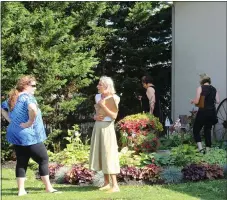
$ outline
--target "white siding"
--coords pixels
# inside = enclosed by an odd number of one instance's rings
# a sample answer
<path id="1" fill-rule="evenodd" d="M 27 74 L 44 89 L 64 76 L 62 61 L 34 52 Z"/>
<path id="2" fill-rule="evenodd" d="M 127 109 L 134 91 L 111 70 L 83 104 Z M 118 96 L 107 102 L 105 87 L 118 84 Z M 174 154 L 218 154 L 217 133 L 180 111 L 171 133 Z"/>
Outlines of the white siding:
<path id="1" fill-rule="evenodd" d="M 206 73 L 211 76 L 212 83 L 220 92 L 220 96 L 221 100 L 227 97 L 227 71 L 226 60 L 227 54 L 226 49 L 226 45 L 227 31 L 226 33 L 227 17 L 226 13 L 227 7 L 227 2 L 174 2 L 173 11 L 173 32 L 172 73 L 172 116 L 174 120 L 180 115 L 183 114 L 190 115 L 189 111 L 194 107 L 190 104 L 190 99 L 195 97 L 196 88 L 199 86 L 199 74 Z"/>

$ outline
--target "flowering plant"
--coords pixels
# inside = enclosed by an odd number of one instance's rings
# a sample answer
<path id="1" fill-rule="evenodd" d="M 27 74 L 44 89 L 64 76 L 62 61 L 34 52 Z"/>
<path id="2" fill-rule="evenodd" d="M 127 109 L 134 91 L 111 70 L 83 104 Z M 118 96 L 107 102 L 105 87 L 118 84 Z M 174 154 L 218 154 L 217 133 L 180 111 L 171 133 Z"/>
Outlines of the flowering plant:
<path id="1" fill-rule="evenodd" d="M 156 150 L 158 146 L 157 132 L 158 133 L 162 131 L 163 131 L 163 127 L 161 123 L 160 124 L 159 119 L 148 113 L 142 113 L 144 114 L 139 114 L 131 115 L 127 116 L 121 120 L 116 124 L 117 128 L 117 129 L 120 133 L 121 139 L 121 144 L 124 148 L 124 146 L 128 146 L 130 150 L 135 150 L 136 152 L 137 153 L 146 151 L 147 152 L 151 152 Z"/>
<path id="2" fill-rule="evenodd" d="M 65 182 L 67 183 L 76 184 L 74 185 L 79 185 L 83 183 L 91 183 L 94 176 L 94 172 L 89 170 L 90 169 L 88 169 L 81 165 L 73 165 L 71 169 L 71 170 L 68 171 L 65 175 Z"/>
<path id="3" fill-rule="evenodd" d="M 49 171 L 49 175 L 50 179 L 54 179 L 55 177 L 55 175 L 59 168 L 60 168 L 64 165 L 56 163 L 55 163 L 49 163 L 48 167 Z"/>

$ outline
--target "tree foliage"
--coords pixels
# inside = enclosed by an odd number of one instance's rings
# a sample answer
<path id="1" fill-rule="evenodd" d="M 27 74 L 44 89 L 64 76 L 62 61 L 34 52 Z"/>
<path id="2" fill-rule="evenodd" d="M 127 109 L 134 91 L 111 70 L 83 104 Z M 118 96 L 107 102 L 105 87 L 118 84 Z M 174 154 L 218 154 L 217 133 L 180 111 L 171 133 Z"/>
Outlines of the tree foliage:
<path id="1" fill-rule="evenodd" d="M 92 120 L 91 116 L 94 111 L 94 96 L 97 91 L 96 87 L 99 77 L 103 75 L 111 76 L 115 82 L 117 93 L 121 97 L 119 118 L 142 111 L 140 103 L 136 96 L 145 94 L 140 81 L 142 76 L 147 73 L 153 76 L 162 96 L 161 102 L 164 110 L 168 110 L 170 106 L 171 64 L 171 8 L 159 2 L 89 2 L 36 2 L 3 2 L 1 7 L 2 27 L 2 95 L 6 96 L 11 88 L 13 88 L 18 77 L 25 74 L 33 74 L 37 78 L 38 86 L 36 95 L 43 114 L 45 123 L 56 129 L 66 128 L 78 122 Z M 55 130 L 53 136 L 59 135 L 59 131 Z"/>
<path id="2" fill-rule="evenodd" d="M 33 74 L 37 78 L 38 84 L 38 99 L 43 112 L 45 122 L 56 126 L 60 122 L 84 100 L 84 95 L 78 91 L 89 84 L 95 79 L 93 67 L 98 64 L 98 59 L 96 56 L 96 51 L 101 48 L 105 41 L 105 35 L 109 32 L 108 28 L 97 26 L 97 19 L 106 9 L 106 2 L 99 3 L 93 2 L 4 2 L 2 5 L 2 82 L 3 94 L 6 94 L 15 84 L 15 82 L 20 75 L 27 74 Z"/>

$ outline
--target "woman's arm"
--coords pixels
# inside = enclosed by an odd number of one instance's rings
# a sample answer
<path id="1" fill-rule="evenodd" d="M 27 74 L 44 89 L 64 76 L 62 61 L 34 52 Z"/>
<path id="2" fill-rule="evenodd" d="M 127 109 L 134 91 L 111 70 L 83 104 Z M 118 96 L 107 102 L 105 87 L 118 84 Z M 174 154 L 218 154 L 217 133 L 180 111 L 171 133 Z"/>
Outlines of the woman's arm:
<path id="1" fill-rule="evenodd" d="M 1 109 L 2 114 L 5 119 L 9 122 L 10 122 L 10 119 L 7 111 L 3 109 Z"/>
<path id="2" fill-rule="evenodd" d="M 149 101 L 150 110 L 150 114 L 153 114 L 154 109 L 155 105 L 155 100 L 156 102 L 155 97 L 155 90 L 153 88 L 149 87 L 147 90 L 147 97 Z"/>
<path id="3" fill-rule="evenodd" d="M 112 119 L 116 119 L 117 117 L 118 112 L 114 112 L 108 109 L 109 108 L 105 106 L 105 101 L 104 100 L 100 100 L 98 103 L 104 110 L 108 116 L 112 118 Z M 119 102 L 120 101 L 115 99 L 115 102 L 118 108 L 118 106 Z"/>
<path id="4" fill-rule="evenodd" d="M 37 105 L 35 103 L 31 103 L 28 105 L 28 109 L 29 119 L 26 123 L 21 123 L 20 126 L 24 128 L 28 128 L 28 127 L 32 126 L 32 125 L 34 122 L 37 115 Z"/>
<path id="5" fill-rule="evenodd" d="M 200 87 L 198 87 L 196 92 L 196 96 L 191 102 L 191 103 L 196 104 L 198 104 L 199 103 L 200 95 L 202 91 L 201 85 Z"/>
<path id="6" fill-rule="evenodd" d="M 215 100 L 216 100 L 216 104 L 219 104 L 220 102 L 219 92 L 217 90 Z"/>

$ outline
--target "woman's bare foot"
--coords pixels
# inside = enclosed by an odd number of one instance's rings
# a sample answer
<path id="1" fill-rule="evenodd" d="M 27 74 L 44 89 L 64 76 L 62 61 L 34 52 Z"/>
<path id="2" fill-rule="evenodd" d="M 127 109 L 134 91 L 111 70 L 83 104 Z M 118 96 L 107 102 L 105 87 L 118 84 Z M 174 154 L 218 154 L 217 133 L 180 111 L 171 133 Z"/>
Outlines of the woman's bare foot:
<path id="1" fill-rule="evenodd" d="M 99 188 L 100 191 L 107 190 L 108 190 L 112 187 L 109 186 L 111 185 L 109 184 L 105 185 L 103 187 Z"/>
<path id="2" fill-rule="evenodd" d="M 28 193 L 24 190 L 25 191 L 20 191 L 18 192 L 18 196 L 28 195 L 26 194 Z"/>
<path id="3" fill-rule="evenodd" d="M 55 189 L 51 189 L 53 190 L 47 190 L 49 191 L 46 190 L 47 193 L 62 193 L 62 192 Z"/>
<path id="4" fill-rule="evenodd" d="M 113 187 L 109 190 L 106 192 L 109 193 L 120 192 L 120 190 L 118 186 L 114 187 Z"/>

